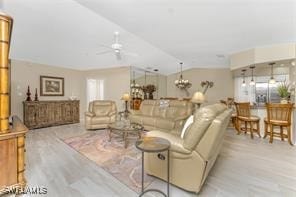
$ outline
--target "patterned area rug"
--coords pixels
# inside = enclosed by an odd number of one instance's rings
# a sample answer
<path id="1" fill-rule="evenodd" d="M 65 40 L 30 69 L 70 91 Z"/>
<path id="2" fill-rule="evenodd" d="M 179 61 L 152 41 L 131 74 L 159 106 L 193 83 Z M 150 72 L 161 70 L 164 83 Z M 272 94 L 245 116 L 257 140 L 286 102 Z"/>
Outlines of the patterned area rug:
<path id="1" fill-rule="evenodd" d="M 92 132 L 79 136 L 68 138 L 63 140 L 64 142 L 89 159 L 93 161 L 98 165 L 111 174 L 119 180 L 130 188 L 140 194 L 141 188 L 141 153 L 134 145 L 136 138 L 132 139 L 129 139 L 129 143 L 127 148 L 125 150 L 122 137 L 118 137 L 114 136 L 110 143 L 108 133 L 105 129 L 101 131 L 96 131 Z M 145 187 L 149 186 L 155 178 L 145 175 Z"/>

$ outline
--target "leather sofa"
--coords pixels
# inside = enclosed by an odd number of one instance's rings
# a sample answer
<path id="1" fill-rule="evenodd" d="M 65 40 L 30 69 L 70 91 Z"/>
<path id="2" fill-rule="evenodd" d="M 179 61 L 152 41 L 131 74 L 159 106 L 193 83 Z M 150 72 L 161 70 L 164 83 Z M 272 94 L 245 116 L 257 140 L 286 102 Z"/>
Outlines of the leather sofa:
<path id="1" fill-rule="evenodd" d="M 232 113 L 232 109 L 227 109 L 225 105 L 221 104 L 215 104 L 201 108 L 195 112 L 193 123 L 187 128 L 183 139 L 179 136 L 164 132 L 158 131 L 151 131 L 146 134 L 148 136 L 165 138 L 171 142 L 170 153 L 170 182 L 175 185 L 188 191 L 195 192 L 199 192 L 202 186 L 205 181 L 210 170 L 214 164 L 223 143 L 223 138 Z M 152 153 L 144 153 L 145 171 L 149 174 L 160 178 L 166 180 L 167 164 L 167 157 L 166 153 L 160 153 L 165 155 L 165 160 L 160 160 L 158 154 Z"/>
<path id="2" fill-rule="evenodd" d="M 88 112 L 85 112 L 85 125 L 86 129 L 96 129 L 107 128 L 108 124 L 112 123 L 116 121 L 116 117 L 117 111 L 116 105 L 114 101 L 104 100 L 96 100 L 89 103 L 89 107 Z"/>
<path id="3" fill-rule="evenodd" d="M 140 110 L 131 111 L 130 117 L 131 122 L 142 124 L 146 130 L 158 130 L 171 133 L 180 134 L 180 133 L 187 118 L 192 114 L 193 106 L 191 102 L 187 101 L 172 100 L 168 101 L 162 106 L 163 101 L 159 100 L 145 100 L 141 103 Z"/>

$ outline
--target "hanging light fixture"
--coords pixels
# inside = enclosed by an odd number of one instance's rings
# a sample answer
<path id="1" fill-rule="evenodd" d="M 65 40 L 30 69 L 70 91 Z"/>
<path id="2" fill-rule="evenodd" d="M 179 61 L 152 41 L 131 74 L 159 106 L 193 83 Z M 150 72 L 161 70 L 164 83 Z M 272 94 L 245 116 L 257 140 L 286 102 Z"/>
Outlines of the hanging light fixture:
<path id="1" fill-rule="evenodd" d="M 192 86 L 192 84 L 187 80 L 183 79 L 183 77 L 182 68 L 183 64 L 184 63 L 180 62 L 181 71 L 179 79 L 175 80 L 175 84 L 177 88 L 186 90 Z"/>
<path id="2" fill-rule="evenodd" d="M 245 79 L 245 75 L 246 69 L 243 69 L 241 74 L 243 77 L 242 87 L 245 87 L 246 85 Z"/>
<path id="3" fill-rule="evenodd" d="M 250 81 L 249 85 L 254 86 L 255 84 L 253 71 L 254 71 L 255 66 L 250 66 L 251 71 L 252 75 L 251 81 Z"/>
<path id="4" fill-rule="evenodd" d="M 273 62 L 268 64 L 271 66 L 271 77 L 269 81 L 270 84 L 275 84 L 276 82 L 275 78 L 274 80 L 273 67 L 275 63 Z"/>

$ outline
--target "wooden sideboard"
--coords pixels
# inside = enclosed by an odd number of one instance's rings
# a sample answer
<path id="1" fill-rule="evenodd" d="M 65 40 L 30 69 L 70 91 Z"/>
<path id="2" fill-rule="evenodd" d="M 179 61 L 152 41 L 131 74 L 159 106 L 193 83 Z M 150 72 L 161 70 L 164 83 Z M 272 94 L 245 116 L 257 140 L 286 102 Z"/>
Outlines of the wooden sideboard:
<path id="1" fill-rule="evenodd" d="M 23 111 L 24 119 L 23 117 L 24 123 L 29 129 L 33 129 L 53 126 L 66 124 L 79 123 L 80 116 L 79 109 L 79 100 L 70 101 L 72 100 L 61 100 L 59 101 L 24 101 L 23 104 L 24 113 Z"/>

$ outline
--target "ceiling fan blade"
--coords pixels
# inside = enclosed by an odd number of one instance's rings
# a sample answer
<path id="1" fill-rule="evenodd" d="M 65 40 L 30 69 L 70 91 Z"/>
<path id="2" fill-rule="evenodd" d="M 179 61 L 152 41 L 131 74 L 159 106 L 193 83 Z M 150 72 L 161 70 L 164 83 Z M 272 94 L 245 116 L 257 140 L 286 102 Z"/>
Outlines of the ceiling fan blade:
<path id="1" fill-rule="evenodd" d="M 98 46 L 110 49 L 112 49 L 112 47 L 107 45 L 101 44 L 98 45 Z"/>
<path id="2" fill-rule="evenodd" d="M 112 51 L 114 50 L 109 50 L 107 51 L 97 52 L 96 55 L 100 55 L 110 53 L 114 52 Z"/>

